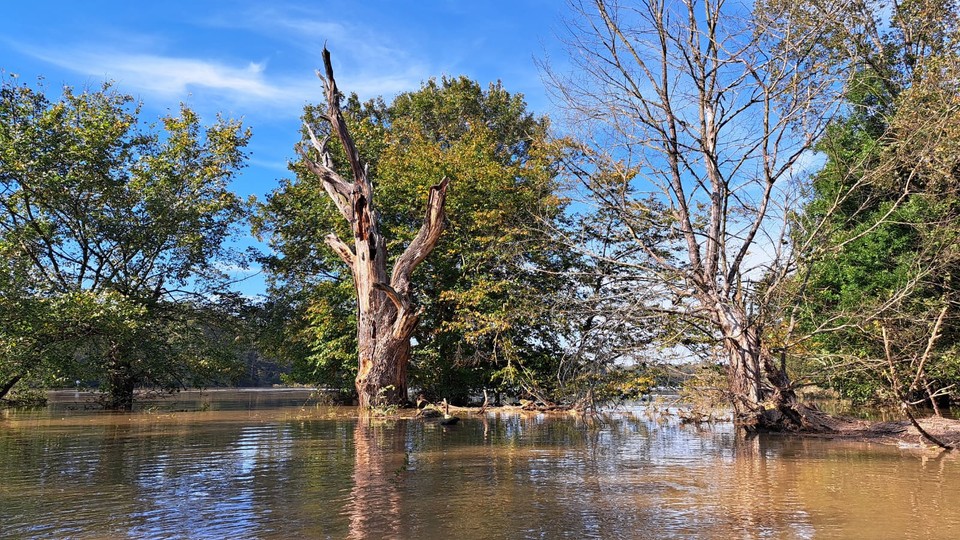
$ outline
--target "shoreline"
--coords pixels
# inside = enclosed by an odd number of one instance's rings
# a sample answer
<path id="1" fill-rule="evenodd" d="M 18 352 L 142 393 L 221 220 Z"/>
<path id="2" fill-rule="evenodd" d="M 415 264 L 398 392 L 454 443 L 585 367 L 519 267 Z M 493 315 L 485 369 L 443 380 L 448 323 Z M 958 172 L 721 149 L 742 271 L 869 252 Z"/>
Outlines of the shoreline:
<path id="1" fill-rule="evenodd" d="M 863 442 L 914 449 L 931 449 L 937 451 L 952 451 L 938 446 L 919 431 L 908 418 L 880 421 L 866 420 L 845 416 L 833 416 L 822 413 L 820 419 L 831 431 L 770 432 L 770 434 L 790 437 L 824 439 L 851 442 Z M 155 402 L 186 395 L 200 396 L 213 394 L 302 393 L 312 394 L 323 389 L 297 386 L 238 388 L 225 387 L 202 389 L 192 389 L 173 394 L 153 395 L 143 401 Z M 547 409 L 526 407 L 518 405 L 484 406 L 451 406 L 449 411 L 466 416 L 476 416 L 489 413 L 516 414 L 540 414 L 554 416 L 587 415 L 581 411 L 570 409 Z M 960 450 L 960 419 L 930 416 L 916 419 L 920 427 L 930 435 L 955 450 Z M 71 389 L 59 389 L 46 392 L 50 403 L 64 404 L 73 401 L 79 397 L 92 398 L 96 392 Z M 387 417 L 415 419 L 418 410 L 414 408 L 402 408 Z M 329 405 L 335 407 L 352 408 L 346 405 Z M 617 412 L 617 409 L 611 409 L 603 412 Z"/>
<path id="2" fill-rule="evenodd" d="M 902 448 L 931 449 L 937 451 L 956 451 L 960 446 L 960 420 L 931 416 L 915 419 L 922 429 L 940 441 L 952 447 L 952 449 L 943 448 L 923 435 L 909 419 L 881 421 L 872 421 L 856 419 L 848 417 L 830 417 L 829 421 L 832 432 L 797 432 L 784 434 L 805 438 L 832 439 L 845 441 L 866 442 L 895 446 Z"/>

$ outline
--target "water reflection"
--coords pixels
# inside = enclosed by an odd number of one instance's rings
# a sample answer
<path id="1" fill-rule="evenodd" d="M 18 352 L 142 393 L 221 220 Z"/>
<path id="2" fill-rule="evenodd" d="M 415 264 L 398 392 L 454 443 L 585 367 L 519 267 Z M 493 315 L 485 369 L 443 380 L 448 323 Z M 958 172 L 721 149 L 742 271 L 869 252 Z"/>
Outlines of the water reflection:
<path id="1" fill-rule="evenodd" d="M 289 461 L 291 437 L 289 426 L 266 425 L 239 428 L 210 439 L 198 441 L 185 437 L 173 437 L 172 445 L 145 454 L 149 457 L 140 464 L 135 473 L 138 511 L 133 512 L 130 533 L 133 537 L 149 537 L 164 533 L 185 537 L 192 535 L 209 536 L 225 533 L 246 538 L 259 529 L 258 519 L 268 508 L 263 506 L 258 484 L 268 481 L 272 484 L 279 481 L 277 469 Z"/>
<path id="2" fill-rule="evenodd" d="M 400 538 L 402 512 L 401 495 L 399 486 L 404 470 L 404 459 L 406 455 L 406 421 L 388 423 L 362 416 L 356 423 L 353 433 L 353 443 L 355 454 L 352 477 L 353 485 L 346 510 L 350 520 L 349 538 L 355 539 L 378 538 Z"/>
<path id="3" fill-rule="evenodd" d="M 450 428 L 416 420 L 359 419 L 356 410 L 289 406 L 260 409 L 224 406 L 223 410 L 190 413 L 115 415 L 79 411 L 7 412 L 0 416 L 0 538 L 206 538 L 220 536 L 242 538 L 819 538 L 947 538 L 959 536 L 960 472 L 956 456 L 902 452 L 898 449 L 827 441 L 769 437 L 739 439 L 728 425 L 702 430 L 650 422 L 640 415 L 620 413 L 596 421 L 531 414 L 494 414 L 469 418 Z"/>

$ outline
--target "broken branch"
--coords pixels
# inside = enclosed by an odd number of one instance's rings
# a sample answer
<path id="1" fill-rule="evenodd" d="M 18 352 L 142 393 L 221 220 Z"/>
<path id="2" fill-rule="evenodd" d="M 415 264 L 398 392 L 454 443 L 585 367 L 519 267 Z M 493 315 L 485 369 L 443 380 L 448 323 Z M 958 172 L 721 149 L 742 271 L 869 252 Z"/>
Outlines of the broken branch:
<path id="1" fill-rule="evenodd" d="M 424 222 L 417 235 L 398 259 L 394 267 L 391 278 L 391 283 L 394 289 L 402 293 L 406 292 L 409 288 L 411 273 L 427 256 L 435 246 L 446 226 L 444 204 L 449 182 L 449 178 L 443 178 L 439 184 L 431 187 Z"/>

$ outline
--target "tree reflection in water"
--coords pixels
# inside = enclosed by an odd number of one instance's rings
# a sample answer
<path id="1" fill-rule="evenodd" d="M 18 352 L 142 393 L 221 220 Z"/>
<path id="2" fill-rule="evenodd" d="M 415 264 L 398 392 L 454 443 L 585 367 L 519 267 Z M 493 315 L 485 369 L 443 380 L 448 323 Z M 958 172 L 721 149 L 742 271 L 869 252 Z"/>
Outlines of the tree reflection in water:
<path id="1" fill-rule="evenodd" d="M 499 412 L 468 416 L 451 428 L 415 419 L 358 418 L 357 410 L 295 407 L 243 411 L 118 415 L 91 413 L 15 412 L 0 419 L 0 537 L 27 538 L 207 537 L 280 539 L 295 538 L 450 538 L 457 539 L 572 538 L 635 539 L 675 537 L 712 538 L 960 538 L 960 465 L 960 457 L 860 444 L 782 437 L 738 438 L 730 425 L 694 427 L 648 420 L 625 411 L 594 419 Z"/>
<path id="2" fill-rule="evenodd" d="M 350 521 L 349 539 L 382 538 L 400 538 L 402 512 L 399 485 L 403 471 L 407 421 L 389 422 L 375 419 L 362 415 L 358 420 L 354 429 L 354 457 L 353 486 L 346 511 Z"/>

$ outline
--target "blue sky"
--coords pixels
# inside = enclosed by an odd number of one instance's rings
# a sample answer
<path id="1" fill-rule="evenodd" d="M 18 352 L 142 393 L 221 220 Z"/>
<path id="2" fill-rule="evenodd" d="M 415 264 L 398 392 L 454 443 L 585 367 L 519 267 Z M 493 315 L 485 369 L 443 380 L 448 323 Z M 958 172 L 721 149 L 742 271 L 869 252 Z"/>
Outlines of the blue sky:
<path id="1" fill-rule="evenodd" d="M 314 73 L 321 65 L 320 51 L 326 43 L 332 54 L 339 87 L 347 92 L 357 92 L 362 98 L 391 97 L 399 92 L 418 88 L 421 82 L 432 77 L 465 75 L 484 83 L 501 80 L 508 91 L 524 94 L 531 109 L 542 114 L 552 111 L 534 59 L 562 60 L 563 50 L 558 38 L 567 6 L 563 0 L 463 1 L 451 0 L 391 1 L 181 1 L 132 2 L 68 1 L 11 2 L 4 4 L 3 31 L 0 35 L 0 69 L 30 84 L 42 75 L 49 90 L 63 85 L 96 88 L 105 80 L 113 80 L 119 90 L 143 100 L 143 118 L 151 120 L 185 102 L 210 123 L 217 112 L 242 120 L 253 129 L 248 166 L 233 185 L 236 193 L 263 195 L 275 187 L 279 178 L 287 177 L 286 163 L 298 138 L 299 116 L 305 103 L 318 101 L 323 88 Z M 254 277 L 242 287 L 249 292 L 262 291 L 262 280 Z"/>

